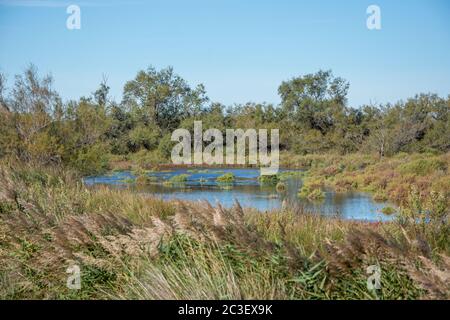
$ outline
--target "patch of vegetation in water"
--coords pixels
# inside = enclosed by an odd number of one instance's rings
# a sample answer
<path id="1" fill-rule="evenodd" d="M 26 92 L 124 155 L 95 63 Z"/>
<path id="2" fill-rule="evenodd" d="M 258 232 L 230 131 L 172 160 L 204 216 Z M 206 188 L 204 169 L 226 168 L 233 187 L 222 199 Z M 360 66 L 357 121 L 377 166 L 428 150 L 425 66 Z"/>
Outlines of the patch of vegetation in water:
<path id="1" fill-rule="evenodd" d="M 187 174 L 179 174 L 181 175 L 176 175 L 170 178 L 170 181 L 175 182 L 186 182 L 188 179 L 189 175 Z"/>
<path id="2" fill-rule="evenodd" d="M 145 174 L 143 175 L 141 175 L 136 178 L 135 181 L 136 184 L 141 186 L 146 185 L 148 185 L 152 183 L 157 181 L 157 178 L 153 176 L 149 176 Z"/>
<path id="3" fill-rule="evenodd" d="M 276 187 L 276 191 L 280 193 L 281 193 L 286 191 L 287 187 L 285 183 L 280 181 L 280 182 L 277 183 Z"/>
<path id="4" fill-rule="evenodd" d="M 235 177 L 233 173 L 227 173 L 222 175 L 218 177 L 217 177 L 216 181 L 219 183 L 227 183 L 229 184 L 234 182 L 235 181 Z"/>
<path id="5" fill-rule="evenodd" d="M 169 180 L 165 181 L 164 184 L 169 185 L 184 184 L 187 182 L 188 178 L 191 175 L 185 174 L 180 174 L 178 175 L 172 176 Z"/>
<path id="6" fill-rule="evenodd" d="M 283 181 L 284 181 L 290 178 L 297 177 L 302 177 L 305 175 L 305 171 L 286 171 L 278 173 L 277 178 L 278 176 L 278 180 Z"/>
<path id="7" fill-rule="evenodd" d="M 322 185 L 319 181 L 313 180 L 306 180 L 304 184 L 300 189 L 298 195 L 298 196 L 302 198 L 306 198 L 310 200 L 315 201 L 323 200 L 325 197 L 325 193 L 321 190 Z"/>
<path id="8" fill-rule="evenodd" d="M 261 184 L 268 185 L 275 185 L 278 183 L 279 179 L 277 175 L 260 175 L 259 180 Z"/>

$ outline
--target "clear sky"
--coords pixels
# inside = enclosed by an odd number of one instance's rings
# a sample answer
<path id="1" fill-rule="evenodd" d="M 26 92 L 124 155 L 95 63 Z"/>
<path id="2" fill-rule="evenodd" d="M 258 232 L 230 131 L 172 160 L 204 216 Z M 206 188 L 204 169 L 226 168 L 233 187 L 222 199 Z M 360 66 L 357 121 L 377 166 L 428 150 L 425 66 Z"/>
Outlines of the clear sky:
<path id="1" fill-rule="evenodd" d="M 421 92 L 433 92 L 445 96 L 450 94 L 450 0 L 316 0 L 312 1 L 290 0 L 194 0 L 109 1 L 95 0 L 90 1 L 0 0 L 0 69 L 12 80 L 13 75 L 22 71 L 30 63 L 34 63 L 41 73 L 51 72 L 55 80 L 55 87 L 64 99 L 78 98 L 94 91 L 105 73 L 114 99 L 120 101 L 124 83 L 134 77 L 137 71 L 152 65 L 158 68 L 170 66 L 192 85 L 203 83 L 211 100 L 228 104 L 252 101 L 279 103 L 277 89 L 281 81 L 321 69 L 332 69 L 335 74 L 350 81 L 349 102 L 354 107 L 367 103 L 395 102 Z M 382 30 L 368 30 L 366 26 L 366 8 L 374 3 L 381 8 Z M 75 3 L 81 7 L 81 30 L 66 29 L 66 7 Z"/>

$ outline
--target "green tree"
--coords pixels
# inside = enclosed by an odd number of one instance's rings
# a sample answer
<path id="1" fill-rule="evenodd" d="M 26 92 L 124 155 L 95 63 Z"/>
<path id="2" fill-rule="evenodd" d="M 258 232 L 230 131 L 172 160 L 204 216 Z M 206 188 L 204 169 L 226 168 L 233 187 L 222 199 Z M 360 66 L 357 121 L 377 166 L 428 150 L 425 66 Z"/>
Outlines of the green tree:
<path id="1" fill-rule="evenodd" d="M 139 121 L 147 125 L 151 123 L 157 125 L 165 133 L 170 132 L 177 128 L 182 120 L 188 117 L 199 115 L 203 109 L 205 104 L 208 100 L 206 96 L 204 87 L 200 85 L 193 89 L 188 85 L 184 79 L 174 73 L 171 67 L 158 71 L 151 67 L 144 71 L 139 71 L 134 80 L 129 81 L 125 84 L 123 104 L 130 110 L 137 109 L 137 113 L 140 117 Z"/>

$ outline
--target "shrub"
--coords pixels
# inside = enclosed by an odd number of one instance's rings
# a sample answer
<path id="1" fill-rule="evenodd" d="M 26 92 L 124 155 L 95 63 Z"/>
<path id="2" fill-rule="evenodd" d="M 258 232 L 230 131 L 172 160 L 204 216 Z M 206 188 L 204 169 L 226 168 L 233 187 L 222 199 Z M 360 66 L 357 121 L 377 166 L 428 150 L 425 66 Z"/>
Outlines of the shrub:
<path id="1" fill-rule="evenodd" d="M 71 165 L 72 165 L 77 169 L 84 175 L 91 175 L 108 171 L 109 164 L 109 160 L 108 153 L 105 146 L 98 144 L 92 146 L 81 149 L 75 154 L 71 161 Z"/>
<path id="2" fill-rule="evenodd" d="M 276 191 L 280 193 L 285 192 L 287 188 L 286 184 L 282 182 L 278 182 L 276 186 Z"/>

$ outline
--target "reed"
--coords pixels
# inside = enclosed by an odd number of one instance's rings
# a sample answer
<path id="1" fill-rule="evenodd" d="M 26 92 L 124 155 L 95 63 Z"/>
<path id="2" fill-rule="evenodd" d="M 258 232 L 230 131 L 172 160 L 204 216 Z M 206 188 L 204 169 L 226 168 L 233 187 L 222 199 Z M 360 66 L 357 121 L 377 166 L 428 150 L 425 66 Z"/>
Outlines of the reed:
<path id="1" fill-rule="evenodd" d="M 7 299 L 19 298 L 72 299 L 295 299 L 399 299 L 428 298 L 449 299 L 449 252 L 445 238 L 448 231 L 448 218 L 444 204 L 439 204 L 439 194 L 432 195 L 434 207 L 423 205 L 433 212 L 433 221 L 424 223 L 417 216 L 417 208 L 411 207 L 411 218 L 389 223 L 372 223 L 343 221 L 332 217 L 326 218 L 287 203 L 279 210 L 265 213 L 242 209 L 238 203 L 232 208 L 214 207 L 205 202 L 164 201 L 127 190 L 115 190 L 104 188 L 85 188 L 76 173 L 60 168 L 49 169 L 26 165 L 1 164 L 0 173 L 0 297 Z M 366 289 L 366 267 L 374 264 L 380 265 L 382 272 L 382 290 L 371 292 Z M 82 290 L 71 290 L 66 287 L 67 267 L 74 264 L 80 265 L 82 275 Z"/>

